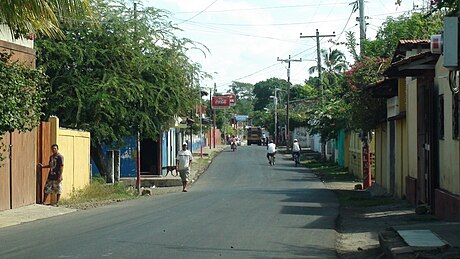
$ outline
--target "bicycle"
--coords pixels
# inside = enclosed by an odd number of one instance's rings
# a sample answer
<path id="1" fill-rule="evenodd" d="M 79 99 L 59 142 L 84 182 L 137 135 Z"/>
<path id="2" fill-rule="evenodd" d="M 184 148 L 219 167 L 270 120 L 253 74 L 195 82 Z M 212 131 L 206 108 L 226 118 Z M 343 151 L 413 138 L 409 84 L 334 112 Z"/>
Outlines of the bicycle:
<path id="1" fill-rule="evenodd" d="M 276 165 L 275 164 L 275 153 L 269 153 L 268 156 L 270 166 Z"/>
<path id="2" fill-rule="evenodd" d="M 294 152 L 293 155 L 293 159 L 295 163 L 295 167 L 299 166 L 297 165 L 300 164 L 299 158 L 299 154 L 298 152 Z"/>
<path id="3" fill-rule="evenodd" d="M 162 167 L 162 169 L 166 169 L 166 175 L 165 173 L 164 177 L 168 176 L 168 175 L 170 172 L 173 177 L 177 177 L 178 175 L 179 174 L 177 168 L 176 170 L 176 166 L 164 166 L 166 167 Z"/>

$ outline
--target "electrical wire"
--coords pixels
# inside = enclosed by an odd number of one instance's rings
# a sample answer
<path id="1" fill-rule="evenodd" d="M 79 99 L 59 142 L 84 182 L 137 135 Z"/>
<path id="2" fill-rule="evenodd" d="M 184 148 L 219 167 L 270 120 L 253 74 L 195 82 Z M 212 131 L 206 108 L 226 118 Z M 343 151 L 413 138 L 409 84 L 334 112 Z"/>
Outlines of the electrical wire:
<path id="1" fill-rule="evenodd" d="M 195 18 L 204 12 L 209 8 L 215 3 L 219 0 L 214 0 L 212 3 L 202 10 L 193 16 L 187 19 L 180 23 L 185 23 Z"/>
<path id="2" fill-rule="evenodd" d="M 208 13 L 213 13 L 232 12 L 248 11 L 257 10 L 280 9 L 293 8 L 305 7 L 314 6 L 325 6 L 330 5 L 345 4 L 349 4 L 346 2 L 339 2 L 337 3 L 322 3 L 312 4 L 298 5 L 278 6 L 265 7 L 251 8 L 242 8 L 228 9 L 218 10 L 208 11 Z M 188 11 L 189 12 L 176 12 L 173 14 L 176 14 L 195 13 L 196 12 L 192 12 Z"/>

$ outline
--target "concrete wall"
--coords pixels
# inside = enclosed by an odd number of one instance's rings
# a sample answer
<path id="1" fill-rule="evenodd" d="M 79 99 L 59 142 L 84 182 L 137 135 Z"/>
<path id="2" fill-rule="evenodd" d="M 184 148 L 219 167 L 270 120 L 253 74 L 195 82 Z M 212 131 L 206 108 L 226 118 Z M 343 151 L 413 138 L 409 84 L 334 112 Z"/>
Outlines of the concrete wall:
<path id="1" fill-rule="evenodd" d="M 418 133 L 417 125 L 417 80 L 412 80 L 412 78 L 406 78 L 406 110 L 407 132 L 407 161 L 408 175 L 414 178 L 417 178 L 418 157 L 417 144 L 417 131 Z"/>
<path id="2" fill-rule="evenodd" d="M 81 189 L 90 183 L 91 172 L 90 167 L 90 134 L 89 132 L 59 128 L 59 119 L 56 117 L 50 117 L 51 129 L 51 143 L 56 143 L 59 147 L 59 151 L 64 157 L 63 186 L 63 190 L 62 197 L 67 197 L 74 191 Z"/>
<path id="3" fill-rule="evenodd" d="M 440 188 L 456 195 L 460 195 L 460 145 L 459 140 L 453 139 L 453 129 L 452 125 L 453 115 L 452 111 L 453 99 L 452 93 L 448 84 L 447 76 L 449 71 L 442 66 L 443 61 L 443 57 L 440 57 L 436 67 L 435 85 L 439 88 L 439 95 L 444 95 L 444 138 L 439 140 L 439 178 Z"/>

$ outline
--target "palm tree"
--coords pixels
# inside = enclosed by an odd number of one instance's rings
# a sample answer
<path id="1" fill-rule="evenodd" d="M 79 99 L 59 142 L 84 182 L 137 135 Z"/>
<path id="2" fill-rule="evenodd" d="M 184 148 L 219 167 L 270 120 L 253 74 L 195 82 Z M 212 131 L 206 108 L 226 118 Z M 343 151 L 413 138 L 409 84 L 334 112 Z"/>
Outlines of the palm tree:
<path id="1" fill-rule="evenodd" d="M 346 64 L 345 57 L 344 53 L 336 49 L 333 50 L 329 49 L 329 51 L 322 48 L 321 53 L 322 59 L 324 63 L 325 67 L 321 66 L 321 70 L 326 72 L 329 73 L 337 74 L 345 71 L 347 65 Z M 317 66 L 313 66 L 309 68 L 309 73 L 312 74 L 316 72 L 318 67 Z"/>
<path id="2" fill-rule="evenodd" d="M 336 49 L 332 50 L 331 49 L 327 50 L 323 49 L 321 51 L 323 63 L 325 67 L 321 66 L 321 71 L 325 71 L 321 75 L 321 82 L 326 89 L 333 87 L 336 83 L 339 75 L 346 70 L 347 66 L 344 54 L 340 51 Z M 309 73 L 312 74 L 316 72 L 318 67 L 317 66 L 313 66 L 309 68 Z"/>
<path id="3" fill-rule="evenodd" d="M 82 19 L 86 19 L 92 16 L 91 8 L 90 4 L 91 0 L 22 0 L 6 1 L 2 0 L 0 3 L 0 24 L 4 24 L 8 26 L 16 38 L 32 33 L 41 33 L 54 38 L 62 37 L 63 33 L 59 28 L 59 24 L 61 21 L 70 22 L 76 22 Z"/>

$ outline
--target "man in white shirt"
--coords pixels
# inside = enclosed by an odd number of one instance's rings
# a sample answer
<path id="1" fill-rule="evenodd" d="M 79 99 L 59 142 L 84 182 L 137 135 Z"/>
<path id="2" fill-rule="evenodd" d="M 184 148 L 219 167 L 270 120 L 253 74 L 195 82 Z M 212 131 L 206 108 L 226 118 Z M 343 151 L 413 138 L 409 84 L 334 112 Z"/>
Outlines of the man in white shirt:
<path id="1" fill-rule="evenodd" d="M 178 170 L 182 181 L 183 187 L 183 192 L 187 192 L 187 184 L 189 180 L 190 173 L 190 169 L 193 158 L 192 154 L 187 148 L 187 144 L 185 141 L 182 145 L 182 150 L 179 151 L 177 155 L 176 162 L 176 170 Z"/>
<path id="2" fill-rule="evenodd" d="M 270 159 L 270 156 L 275 157 L 276 150 L 276 146 L 273 142 L 273 140 L 270 140 L 268 145 L 267 146 L 267 158 L 269 162 L 270 166 L 272 163 Z"/>
<path id="3" fill-rule="evenodd" d="M 297 155 L 297 157 L 300 157 L 300 154 L 301 148 L 299 144 L 297 139 L 295 139 L 293 140 L 292 153 L 292 157 L 294 161 L 294 156 Z"/>

